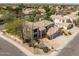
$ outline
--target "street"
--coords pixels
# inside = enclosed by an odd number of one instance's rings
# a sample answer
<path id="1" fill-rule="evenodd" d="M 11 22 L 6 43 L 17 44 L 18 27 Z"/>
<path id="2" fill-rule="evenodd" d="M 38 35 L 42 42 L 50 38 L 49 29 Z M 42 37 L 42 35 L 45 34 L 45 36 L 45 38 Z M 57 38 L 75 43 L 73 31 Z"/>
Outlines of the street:
<path id="1" fill-rule="evenodd" d="M 79 33 L 67 46 L 63 49 L 62 50 L 58 55 L 59 56 L 79 56 Z"/>
<path id="2" fill-rule="evenodd" d="M 0 38 L 0 56 L 24 56 L 26 55 L 22 52 L 16 47 L 8 42 L 2 38 Z"/>

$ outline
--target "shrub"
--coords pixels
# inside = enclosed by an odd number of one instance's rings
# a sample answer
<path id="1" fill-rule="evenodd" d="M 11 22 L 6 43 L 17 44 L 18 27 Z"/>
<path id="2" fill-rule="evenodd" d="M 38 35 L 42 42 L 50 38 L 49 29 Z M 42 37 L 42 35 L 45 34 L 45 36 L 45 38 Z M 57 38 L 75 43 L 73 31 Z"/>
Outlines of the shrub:
<path id="1" fill-rule="evenodd" d="M 36 41 L 39 45 L 40 41 L 39 38 L 38 40 L 37 38 Z"/>
<path id="2" fill-rule="evenodd" d="M 67 33 L 64 33 L 65 36 L 67 36 Z"/>
<path id="3" fill-rule="evenodd" d="M 35 47 L 35 45 L 36 41 L 34 40 L 33 40 L 29 42 L 29 47 Z"/>
<path id="4" fill-rule="evenodd" d="M 43 51 L 46 53 L 50 51 L 51 50 L 47 47 L 43 47 Z"/>

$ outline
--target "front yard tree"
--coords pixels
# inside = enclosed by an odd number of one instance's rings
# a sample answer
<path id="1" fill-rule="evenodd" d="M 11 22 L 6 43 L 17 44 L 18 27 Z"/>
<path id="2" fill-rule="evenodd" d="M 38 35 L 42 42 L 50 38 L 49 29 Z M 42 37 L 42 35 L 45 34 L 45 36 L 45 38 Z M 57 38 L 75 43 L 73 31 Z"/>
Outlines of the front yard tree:
<path id="1" fill-rule="evenodd" d="M 16 20 L 15 20 L 11 22 L 7 23 L 5 29 L 6 27 L 6 32 L 10 33 L 19 37 L 22 39 L 24 39 L 23 34 L 23 20 L 18 20 L 20 19 Z"/>

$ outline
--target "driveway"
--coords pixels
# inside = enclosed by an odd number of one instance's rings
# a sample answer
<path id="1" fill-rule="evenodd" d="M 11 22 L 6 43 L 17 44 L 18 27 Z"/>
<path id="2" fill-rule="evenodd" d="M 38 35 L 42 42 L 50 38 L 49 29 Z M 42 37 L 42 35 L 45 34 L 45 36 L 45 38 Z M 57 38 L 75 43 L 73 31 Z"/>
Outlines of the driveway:
<path id="1" fill-rule="evenodd" d="M 59 54 L 58 56 L 79 56 L 79 32 L 78 34 L 67 46 L 63 49 L 62 50 Z"/>
<path id="2" fill-rule="evenodd" d="M 25 56 L 25 54 L 16 47 L 2 38 L 0 38 L 0 56 Z"/>

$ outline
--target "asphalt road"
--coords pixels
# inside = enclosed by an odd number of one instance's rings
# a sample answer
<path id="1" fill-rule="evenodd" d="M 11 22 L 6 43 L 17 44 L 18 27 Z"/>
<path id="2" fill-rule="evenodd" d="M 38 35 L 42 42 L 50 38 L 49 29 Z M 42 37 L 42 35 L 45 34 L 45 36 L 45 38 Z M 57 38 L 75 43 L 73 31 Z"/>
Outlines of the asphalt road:
<path id="1" fill-rule="evenodd" d="M 0 56 L 25 56 L 25 54 L 16 47 L 10 43 L 6 41 L 2 38 L 0 38 Z"/>
<path id="2" fill-rule="evenodd" d="M 58 56 L 79 56 L 79 33 L 67 46 L 63 49 L 62 50 L 59 54 Z"/>

